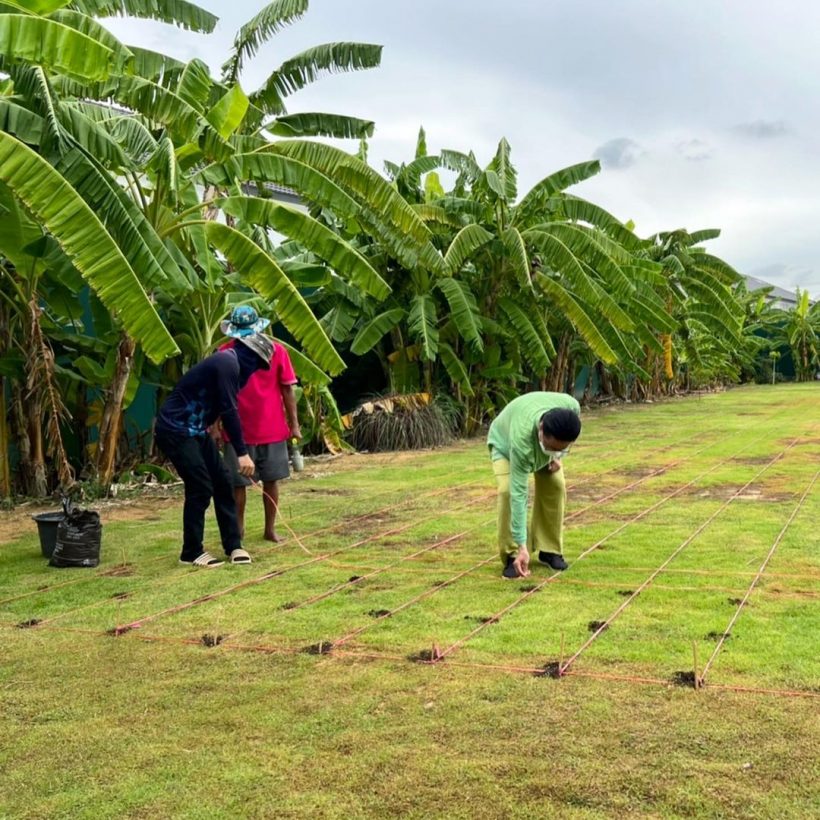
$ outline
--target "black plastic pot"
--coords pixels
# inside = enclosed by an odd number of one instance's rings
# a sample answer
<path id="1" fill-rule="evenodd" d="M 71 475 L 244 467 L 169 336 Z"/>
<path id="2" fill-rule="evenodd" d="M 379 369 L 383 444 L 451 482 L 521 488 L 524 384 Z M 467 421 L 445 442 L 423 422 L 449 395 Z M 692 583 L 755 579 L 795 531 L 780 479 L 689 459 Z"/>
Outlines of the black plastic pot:
<path id="1" fill-rule="evenodd" d="M 37 523 L 42 555 L 46 558 L 51 559 L 55 548 L 59 523 L 64 519 L 65 514 L 61 511 L 36 514 L 32 516 L 33 520 Z"/>

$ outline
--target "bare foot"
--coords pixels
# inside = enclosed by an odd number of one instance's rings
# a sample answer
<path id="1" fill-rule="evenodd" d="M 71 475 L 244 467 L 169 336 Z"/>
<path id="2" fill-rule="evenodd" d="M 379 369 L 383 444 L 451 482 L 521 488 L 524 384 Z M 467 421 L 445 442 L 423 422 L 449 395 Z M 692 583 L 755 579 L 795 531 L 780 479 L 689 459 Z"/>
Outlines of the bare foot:
<path id="1" fill-rule="evenodd" d="M 263 536 L 264 540 L 271 541 L 275 543 L 280 543 L 283 539 L 274 532 L 265 532 Z"/>

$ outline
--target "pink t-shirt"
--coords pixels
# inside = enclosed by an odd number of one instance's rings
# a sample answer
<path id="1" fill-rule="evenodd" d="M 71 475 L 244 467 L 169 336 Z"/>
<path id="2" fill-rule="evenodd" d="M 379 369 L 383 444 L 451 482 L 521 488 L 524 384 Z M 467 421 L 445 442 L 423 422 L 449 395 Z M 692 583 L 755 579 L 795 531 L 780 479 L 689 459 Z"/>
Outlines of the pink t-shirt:
<path id="1" fill-rule="evenodd" d="M 281 387 L 298 383 L 288 352 L 282 345 L 274 343 L 274 349 L 269 370 L 260 369 L 255 372 L 238 394 L 238 409 L 243 434 L 247 444 L 258 445 L 285 441 L 289 438 L 290 430 L 286 419 Z M 220 350 L 229 349 L 237 343 L 232 340 L 220 347 Z"/>

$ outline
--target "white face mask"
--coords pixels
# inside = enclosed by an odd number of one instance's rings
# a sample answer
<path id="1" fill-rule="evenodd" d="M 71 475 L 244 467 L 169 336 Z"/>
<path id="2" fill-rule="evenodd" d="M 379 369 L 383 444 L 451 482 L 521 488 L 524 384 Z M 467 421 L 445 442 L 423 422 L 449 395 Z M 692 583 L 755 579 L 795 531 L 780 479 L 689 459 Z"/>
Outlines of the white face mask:
<path id="1" fill-rule="evenodd" d="M 551 460 L 560 460 L 569 453 L 569 448 L 558 451 L 547 448 L 544 444 L 541 436 L 539 433 L 538 438 L 539 446 L 544 454 L 550 456 Z"/>

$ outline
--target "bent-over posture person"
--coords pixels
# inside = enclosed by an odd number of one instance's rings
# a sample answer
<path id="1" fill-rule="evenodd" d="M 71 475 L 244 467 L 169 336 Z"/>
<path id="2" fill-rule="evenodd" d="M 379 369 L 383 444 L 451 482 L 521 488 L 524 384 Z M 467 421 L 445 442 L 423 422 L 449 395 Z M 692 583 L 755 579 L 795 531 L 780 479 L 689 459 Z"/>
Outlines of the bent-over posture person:
<path id="1" fill-rule="evenodd" d="M 537 561 L 558 571 L 568 568 L 563 556 L 563 524 L 566 490 L 561 460 L 581 432 L 580 406 L 574 398 L 563 393 L 533 392 L 519 397 L 510 402 L 492 423 L 487 440 L 497 484 L 497 519 L 499 551 L 503 566 L 502 576 L 508 580 L 529 576 L 530 553 L 537 554 Z M 535 476 L 534 504 L 529 533 L 527 526 L 528 479 L 531 473 Z"/>
<path id="2" fill-rule="evenodd" d="M 289 438 L 301 439 L 294 388 L 297 381 L 287 349 L 274 341 L 269 369 L 255 372 L 238 394 L 238 408 L 244 439 L 255 465 L 255 479 L 262 482 L 265 524 L 263 538 L 277 543 L 280 539 L 274 527 L 279 504 L 279 481 L 290 476 L 287 443 Z M 260 319 L 255 309 L 246 304 L 234 309 L 229 320 L 224 321 L 221 326 L 223 333 L 233 339 L 219 349 L 232 349 L 247 335 L 265 330 L 269 324 L 269 319 Z M 239 472 L 236 452 L 228 433 L 225 437 L 224 459 L 232 475 L 240 533 L 244 536 L 244 515 L 246 503 L 246 488 L 253 480 Z"/>
<path id="3" fill-rule="evenodd" d="M 174 465 L 184 483 L 183 543 L 180 561 L 198 567 L 217 567 L 224 563 L 205 550 L 203 545 L 205 513 L 212 497 L 223 549 L 232 563 L 251 563 L 251 557 L 242 547 L 231 478 L 208 428 L 221 418 L 233 441 L 238 458 L 238 469 L 244 475 L 252 475 L 255 467 L 243 438 L 237 406 L 238 391 L 258 369 L 269 367 L 272 351 L 271 341 L 261 334 L 255 333 L 242 338 L 234 349 L 217 352 L 193 367 L 181 378 L 158 412 L 155 431 L 156 443 Z"/>

